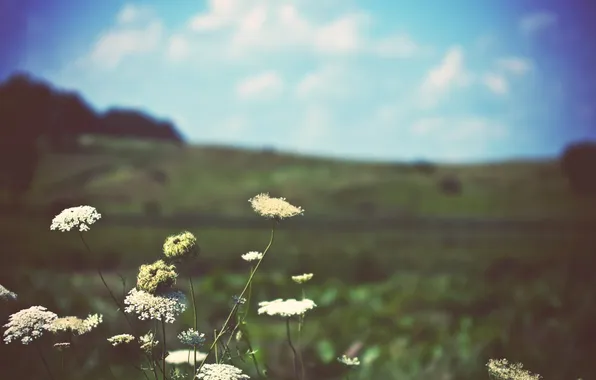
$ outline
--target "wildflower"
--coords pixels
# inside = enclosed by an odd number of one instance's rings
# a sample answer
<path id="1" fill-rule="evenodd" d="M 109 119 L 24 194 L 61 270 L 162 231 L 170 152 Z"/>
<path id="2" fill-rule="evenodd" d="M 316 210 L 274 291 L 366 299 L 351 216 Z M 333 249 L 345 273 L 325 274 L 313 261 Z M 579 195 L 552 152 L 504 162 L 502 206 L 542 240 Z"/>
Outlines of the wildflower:
<path id="1" fill-rule="evenodd" d="M 254 251 L 251 251 L 241 256 L 243 260 L 250 262 L 250 261 L 261 260 L 263 257 L 263 253 L 258 252 Z"/>
<path id="2" fill-rule="evenodd" d="M 139 337 L 140 347 L 140 348 L 146 352 L 151 352 L 153 348 L 154 348 L 158 345 L 159 341 L 155 340 L 152 332 L 148 332 L 146 335 Z"/>
<path id="3" fill-rule="evenodd" d="M 311 279 L 312 279 L 313 275 L 312 273 L 308 273 L 310 274 L 305 274 L 294 276 L 292 276 L 292 280 L 299 284 L 305 283 Z"/>
<path id="4" fill-rule="evenodd" d="M 168 237 L 165 241 L 163 247 L 164 254 L 167 260 L 173 262 L 179 262 L 194 257 L 198 256 L 200 250 L 198 246 L 196 237 L 190 232 L 184 231 L 182 233 Z"/>
<path id="5" fill-rule="evenodd" d="M 41 306 L 33 306 L 29 308 L 21 310 L 19 312 L 12 314 L 9 318 L 9 322 L 3 327 L 8 327 L 4 334 L 4 341 L 8 343 L 16 339 L 20 339 L 23 344 L 28 344 L 34 340 L 42 336 L 46 326 L 58 317 L 56 314 Z"/>
<path id="6" fill-rule="evenodd" d="M 13 292 L 10 291 L 4 287 L 5 286 L 0 285 L 0 300 L 9 301 L 14 301 L 17 299 L 17 295 Z"/>
<path id="7" fill-rule="evenodd" d="M 122 344 L 126 344 L 131 342 L 134 340 L 134 336 L 133 336 L 129 334 L 119 334 L 107 339 L 113 346 L 117 346 Z"/>
<path id="8" fill-rule="evenodd" d="M 265 313 L 272 316 L 277 315 L 284 317 L 289 317 L 297 315 L 304 315 L 306 311 L 313 309 L 316 305 L 311 299 L 305 299 L 298 301 L 294 299 L 283 300 L 281 299 L 277 299 L 273 301 L 264 301 L 259 303 L 258 315 Z"/>
<path id="9" fill-rule="evenodd" d="M 293 206 L 284 199 L 286 198 L 272 198 L 266 193 L 262 193 L 250 199 L 249 200 L 254 211 L 261 216 L 272 219 L 279 220 L 303 214 L 304 210 L 300 207 Z"/>
<path id="10" fill-rule="evenodd" d="M 345 355 L 343 355 L 340 359 L 338 356 L 337 360 L 343 364 L 349 367 L 355 366 L 359 366 L 360 364 L 358 357 L 350 358 Z"/>
<path id="11" fill-rule="evenodd" d="M 185 364 L 194 365 L 194 349 L 182 349 L 170 352 L 166 358 L 166 363 L 177 365 L 181 364 Z M 196 353 L 196 361 L 199 362 L 203 361 L 207 355 L 206 353 L 202 353 L 198 351 Z"/>
<path id="12" fill-rule="evenodd" d="M 144 291 L 133 288 L 128 294 L 123 303 L 128 305 L 124 311 L 128 313 L 136 313 L 140 320 L 153 319 L 164 321 L 168 323 L 173 323 L 178 315 L 186 310 L 186 298 L 182 292 L 178 291 L 173 291 L 159 295 L 153 295 Z"/>
<path id="13" fill-rule="evenodd" d="M 137 279 L 137 288 L 150 294 L 154 294 L 160 291 L 163 291 L 175 284 L 177 276 L 175 265 L 167 265 L 163 260 L 159 260 L 152 264 L 145 264 L 141 265 Z"/>
<path id="14" fill-rule="evenodd" d="M 197 374 L 197 378 L 201 380 L 238 380 L 251 379 L 248 375 L 242 373 L 242 370 L 234 366 L 226 364 L 205 364 Z"/>
<path id="15" fill-rule="evenodd" d="M 59 351 L 63 351 L 65 349 L 70 348 L 70 345 L 72 345 L 68 342 L 62 342 L 60 343 L 56 343 L 52 346 L 55 348 Z"/>
<path id="16" fill-rule="evenodd" d="M 64 331 L 68 331 L 74 334 L 78 335 L 82 335 L 90 331 L 98 326 L 102 321 L 102 316 L 98 314 L 90 315 L 85 319 L 81 319 L 77 317 L 72 316 L 62 317 L 55 319 L 44 327 L 51 332 L 56 333 Z"/>
<path id="17" fill-rule="evenodd" d="M 79 206 L 66 209 L 56 216 L 54 218 L 50 227 L 51 230 L 69 231 L 73 228 L 78 227 L 80 231 L 88 231 L 91 225 L 101 218 L 101 216 L 93 206 Z"/>
<path id="18" fill-rule="evenodd" d="M 542 378 L 539 374 L 533 374 L 528 371 L 523 369 L 523 363 L 509 363 L 507 359 L 500 359 L 498 360 L 490 359 L 487 364 L 489 374 L 492 378 L 502 380 L 538 380 Z"/>
<path id="19" fill-rule="evenodd" d="M 178 335 L 178 339 L 184 344 L 192 346 L 197 346 L 203 344 L 205 341 L 205 333 L 200 333 L 192 328 L 189 329 L 182 332 Z"/>
<path id="20" fill-rule="evenodd" d="M 98 325 L 103 322 L 103 316 L 100 314 L 92 314 L 94 315 L 89 315 L 84 321 L 85 326 L 86 326 L 89 331 L 95 328 L 97 328 Z"/>

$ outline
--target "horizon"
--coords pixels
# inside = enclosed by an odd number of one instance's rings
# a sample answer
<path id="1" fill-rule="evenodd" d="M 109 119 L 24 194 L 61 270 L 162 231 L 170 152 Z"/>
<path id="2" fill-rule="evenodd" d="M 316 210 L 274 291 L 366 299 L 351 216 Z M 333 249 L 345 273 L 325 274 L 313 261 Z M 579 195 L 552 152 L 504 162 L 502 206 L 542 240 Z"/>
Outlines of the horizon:
<path id="1" fill-rule="evenodd" d="M 171 121 L 191 145 L 260 150 L 270 148 L 278 152 L 304 156 L 370 162 L 496 163 L 500 162 L 556 159 L 568 144 L 581 140 L 596 140 L 596 79 L 590 71 L 596 50 L 590 43 L 589 5 L 579 1 L 572 6 L 561 1 L 505 1 L 490 4 L 464 0 L 451 1 L 448 8 L 424 8 L 422 1 L 412 5 L 398 0 L 390 6 L 376 0 L 363 4 L 326 0 L 314 7 L 312 0 L 298 0 L 281 4 L 268 0 L 212 0 L 198 3 L 180 2 L 169 8 L 157 1 L 89 3 L 87 8 L 56 0 L 51 4 L 35 1 L 4 3 L 4 28 L 15 36 L 0 51 L 7 59 L 0 63 L 0 81 L 21 70 L 61 90 L 77 92 L 98 114 L 114 108 L 139 110 L 156 119 Z"/>

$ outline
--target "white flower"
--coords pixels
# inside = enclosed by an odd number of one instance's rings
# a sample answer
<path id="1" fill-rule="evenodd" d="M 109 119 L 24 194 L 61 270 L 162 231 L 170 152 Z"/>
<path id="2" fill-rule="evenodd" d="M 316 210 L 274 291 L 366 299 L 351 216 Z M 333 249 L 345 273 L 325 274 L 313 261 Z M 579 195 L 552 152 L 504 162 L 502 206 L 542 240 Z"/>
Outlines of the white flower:
<path id="1" fill-rule="evenodd" d="M 17 299 L 17 295 L 13 292 L 10 291 L 4 287 L 5 286 L 0 285 L 0 299 L 3 300 L 7 300 L 5 301 L 11 300 L 13 301 Z"/>
<path id="2" fill-rule="evenodd" d="M 74 334 L 78 335 L 82 335 L 89 332 L 96 327 L 101 323 L 103 319 L 102 315 L 94 314 L 95 315 L 90 315 L 85 319 L 81 319 L 77 317 L 73 316 L 62 317 L 55 319 L 50 323 L 45 326 L 45 329 L 54 333 L 66 331 L 72 332 Z"/>
<path id="3" fill-rule="evenodd" d="M 337 358 L 338 361 L 344 364 L 349 367 L 354 366 L 359 366 L 360 364 L 358 357 L 350 358 L 345 355 L 344 354 L 341 358 Z"/>
<path id="4" fill-rule="evenodd" d="M 194 365 L 194 349 L 183 349 L 170 352 L 166 358 L 166 363 L 177 365 L 181 364 L 185 364 Z M 199 363 L 203 361 L 207 355 L 206 353 L 202 353 L 198 351 L 196 353 L 196 361 Z"/>
<path id="5" fill-rule="evenodd" d="M 155 295 L 133 288 L 124 300 L 124 304 L 129 305 L 125 308 L 125 312 L 130 313 L 136 313 L 140 320 L 150 319 L 163 320 L 168 323 L 173 323 L 178 315 L 186 310 L 186 298 L 182 292 L 178 291 L 173 291 L 159 295 Z"/>
<path id="6" fill-rule="evenodd" d="M 117 346 L 122 344 L 126 344 L 131 342 L 134 340 L 134 336 L 133 336 L 129 334 L 119 334 L 107 339 L 113 346 Z"/>
<path id="7" fill-rule="evenodd" d="M 501 359 L 497 360 L 493 359 L 490 359 L 487 364 L 489 375 L 497 379 L 501 379 L 506 380 L 510 379 L 517 380 L 538 380 L 542 378 L 540 375 L 532 373 L 528 371 L 523 369 L 523 363 L 511 363 L 506 359 Z"/>
<path id="8" fill-rule="evenodd" d="M 263 253 L 257 252 L 255 251 L 251 251 L 241 256 L 243 260 L 250 262 L 251 261 L 259 260 L 263 258 Z"/>
<path id="9" fill-rule="evenodd" d="M 300 207 L 293 206 L 284 199 L 286 198 L 271 198 L 267 193 L 262 193 L 250 199 L 249 200 L 254 211 L 258 214 L 264 217 L 280 220 L 298 215 L 303 214 L 304 210 Z"/>
<path id="10" fill-rule="evenodd" d="M 8 327 L 4 334 L 4 341 L 8 343 L 14 340 L 20 339 L 23 344 L 28 344 L 34 340 L 42 336 L 45 330 L 45 326 L 49 324 L 58 317 L 56 314 L 47 310 L 45 307 L 39 306 L 33 306 L 29 308 L 21 310 L 19 312 L 12 314 L 9 318 L 9 322 L 3 327 Z"/>
<path id="11" fill-rule="evenodd" d="M 52 230 L 69 231 L 73 228 L 79 227 L 79 231 L 88 231 L 90 225 L 94 223 L 102 217 L 93 206 L 79 206 L 70 208 L 64 210 L 53 219 L 50 229 Z"/>
<path id="12" fill-rule="evenodd" d="M 150 353 L 152 349 L 158 345 L 159 341 L 155 340 L 152 332 L 149 332 L 143 336 L 139 337 L 140 348 L 145 351 Z"/>
<path id="13" fill-rule="evenodd" d="M 192 346 L 197 346 L 203 344 L 205 341 L 205 333 L 200 333 L 191 328 L 182 332 L 178 335 L 178 339 L 184 344 Z"/>
<path id="14" fill-rule="evenodd" d="M 197 374 L 197 379 L 208 380 L 240 380 L 251 379 L 248 375 L 242 373 L 240 369 L 231 365 L 225 364 L 205 364 Z"/>
<path id="15" fill-rule="evenodd" d="M 297 283 L 301 284 L 306 282 L 313 278 L 313 274 L 311 273 L 307 273 L 309 274 L 304 274 L 300 275 L 292 276 L 292 280 Z"/>
<path id="16" fill-rule="evenodd" d="M 277 299 L 273 301 L 264 301 L 259 303 L 258 315 L 265 313 L 272 316 L 277 315 L 284 317 L 289 317 L 297 315 L 303 315 L 307 311 L 312 309 L 317 306 L 312 300 L 306 299 L 301 300 L 289 299 L 287 300 Z"/>

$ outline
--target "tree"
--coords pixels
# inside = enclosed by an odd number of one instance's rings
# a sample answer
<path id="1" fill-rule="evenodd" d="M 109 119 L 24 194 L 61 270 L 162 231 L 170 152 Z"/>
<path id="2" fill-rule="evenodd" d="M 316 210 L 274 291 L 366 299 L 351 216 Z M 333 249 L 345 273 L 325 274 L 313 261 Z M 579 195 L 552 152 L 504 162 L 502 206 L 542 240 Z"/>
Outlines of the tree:
<path id="1" fill-rule="evenodd" d="M 560 160 L 561 169 L 564 175 L 568 180 L 572 190 L 578 194 L 587 195 L 596 195 L 596 141 L 584 141 L 570 144 L 564 151 Z"/>

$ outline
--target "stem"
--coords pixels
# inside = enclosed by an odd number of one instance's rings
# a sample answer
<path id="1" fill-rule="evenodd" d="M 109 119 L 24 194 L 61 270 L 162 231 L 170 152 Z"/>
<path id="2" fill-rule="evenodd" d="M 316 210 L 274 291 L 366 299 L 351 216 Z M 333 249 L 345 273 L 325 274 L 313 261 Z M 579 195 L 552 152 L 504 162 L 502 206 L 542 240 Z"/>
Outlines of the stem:
<path id="1" fill-rule="evenodd" d="M 162 363 L 162 367 L 163 379 L 165 380 L 166 378 L 166 357 L 167 353 L 166 348 L 166 337 L 165 320 L 162 320 L 162 332 L 163 344 Z"/>
<path id="2" fill-rule="evenodd" d="M 40 347 L 36 344 L 35 346 L 40 357 L 47 372 L 50 379 L 54 380 L 54 378 L 51 372 L 47 362 L 44 357 L 42 351 Z"/>
<path id="3" fill-rule="evenodd" d="M 200 371 L 204 365 L 206 361 L 216 345 L 218 341 L 225 332 L 227 326 L 238 307 L 238 303 L 235 303 L 226 320 L 219 334 L 217 334 L 207 353 L 205 357 L 202 361 L 199 367 L 198 371 Z M 242 298 L 249 287 L 251 283 L 256 272 L 271 246 L 274 240 L 275 223 L 271 231 L 271 235 L 269 243 L 263 253 L 263 255 L 256 265 L 249 278 L 244 288 L 239 297 Z"/>
<path id="4" fill-rule="evenodd" d="M 292 343 L 291 339 L 290 330 L 290 317 L 286 318 L 286 329 L 288 341 L 289 345 L 293 352 L 294 364 L 294 374 L 296 378 L 298 378 L 297 361 L 297 353 L 295 348 Z"/>
<path id="5" fill-rule="evenodd" d="M 192 302 L 194 315 L 194 329 L 198 334 L 197 325 L 197 314 L 196 303 L 193 284 L 191 276 L 189 274 L 189 281 L 191 293 Z M 194 355 L 193 362 L 194 376 L 196 376 L 197 365 L 196 354 L 196 345 L 193 346 L 193 351 Z"/>

